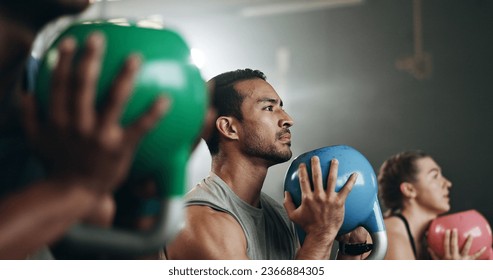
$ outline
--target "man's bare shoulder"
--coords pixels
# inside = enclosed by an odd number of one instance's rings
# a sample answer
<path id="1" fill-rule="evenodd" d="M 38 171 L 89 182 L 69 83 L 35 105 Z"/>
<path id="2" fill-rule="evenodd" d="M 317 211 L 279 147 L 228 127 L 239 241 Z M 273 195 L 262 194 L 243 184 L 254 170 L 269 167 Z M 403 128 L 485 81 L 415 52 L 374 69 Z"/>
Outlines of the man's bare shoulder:
<path id="1" fill-rule="evenodd" d="M 228 226 L 228 224 L 236 225 L 241 228 L 239 224 L 234 217 L 230 214 L 226 212 L 217 210 L 205 205 L 194 205 L 186 207 L 186 212 L 187 220 L 194 221 L 206 220 L 209 221 L 214 221 L 218 223 L 225 223 L 225 226 Z"/>
<path id="2" fill-rule="evenodd" d="M 247 258 L 246 251 L 247 246 L 244 232 L 240 225 L 233 216 L 225 212 L 219 211 L 207 206 L 188 206 L 186 210 L 186 223 L 184 227 L 172 243 L 167 246 L 167 251 L 169 259 L 243 259 Z"/>

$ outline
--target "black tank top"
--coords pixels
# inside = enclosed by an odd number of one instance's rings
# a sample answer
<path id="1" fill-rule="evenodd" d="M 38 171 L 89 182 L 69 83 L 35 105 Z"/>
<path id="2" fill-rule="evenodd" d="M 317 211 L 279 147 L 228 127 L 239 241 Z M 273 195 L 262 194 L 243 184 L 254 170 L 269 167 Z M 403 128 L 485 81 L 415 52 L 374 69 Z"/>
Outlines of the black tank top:
<path id="1" fill-rule="evenodd" d="M 398 213 L 393 215 L 399 218 L 404 222 L 407 232 L 409 238 L 413 251 L 415 258 L 418 259 L 417 255 L 417 251 L 414 238 L 410 230 L 409 224 L 407 220 L 402 214 Z"/>

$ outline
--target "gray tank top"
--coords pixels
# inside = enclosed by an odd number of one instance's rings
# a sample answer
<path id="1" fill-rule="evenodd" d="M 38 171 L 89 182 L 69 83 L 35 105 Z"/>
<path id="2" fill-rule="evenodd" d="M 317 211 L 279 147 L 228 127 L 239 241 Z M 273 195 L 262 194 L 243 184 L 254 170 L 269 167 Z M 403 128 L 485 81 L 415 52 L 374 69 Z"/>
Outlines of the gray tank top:
<path id="1" fill-rule="evenodd" d="M 241 226 L 245 234 L 247 245 L 247 254 L 250 259 L 257 260 L 271 260 L 294 259 L 299 243 L 292 223 L 287 216 L 287 214 L 281 205 L 264 193 L 261 193 L 260 200 L 260 208 L 253 207 L 239 198 L 220 177 L 211 172 L 209 176 L 202 181 L 186 195 L 186 205 L 201 205 L 208 206 L 218 211 L 226 212 L 235 218 Z"/>

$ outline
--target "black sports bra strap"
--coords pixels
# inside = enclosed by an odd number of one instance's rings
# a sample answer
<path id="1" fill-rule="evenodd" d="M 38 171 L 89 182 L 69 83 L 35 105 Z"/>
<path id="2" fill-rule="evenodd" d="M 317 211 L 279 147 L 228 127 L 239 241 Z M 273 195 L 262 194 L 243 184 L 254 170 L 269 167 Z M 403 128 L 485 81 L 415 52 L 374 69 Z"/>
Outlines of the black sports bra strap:
<path id="1" fill-rule="evenodd" d="M 410 230 L 409 224 L 406 218 L 400 213 L 396 213 L 395 216 L 399 218 L 404 222 L 407 232 L 409 238 L 413 251 L 415 258 L 418 259 L 417 255 L 417 251 L 414 238 Z"/>

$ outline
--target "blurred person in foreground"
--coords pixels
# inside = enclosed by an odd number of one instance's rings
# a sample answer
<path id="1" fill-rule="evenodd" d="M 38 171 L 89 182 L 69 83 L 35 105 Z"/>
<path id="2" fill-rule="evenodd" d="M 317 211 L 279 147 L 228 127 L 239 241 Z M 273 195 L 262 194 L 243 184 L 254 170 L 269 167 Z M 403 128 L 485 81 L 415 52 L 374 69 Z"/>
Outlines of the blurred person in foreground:
<path id="1" fill-rule="evenodd" d="M 114 208 L 111 192 L 125 179 L 137 145 L 142 136 L 162 117 L 168 105 L 167 100 L 159 99 L 141 117 L 128 127 L 120 127 L 119 118 L 128 97 L 132 90 L 133 81 L 139 68 L 140 59 L 138 55 L 131 55 L 123 65 L 110 90 L 108 102 L 100 113 L 96 113 L 93 104 L 96 84 L 99 76 L 101 58 L 105 49 L 104 38 L 101 34 L 94 33 L 80 46 L 71 38 L 64 39 L 59 46 L 59 55 L 53 78 L 49 115 L 45 122 L 39 121 L 33 95 L 23 94 L 21 87 L 24 67 L 29 56 L 35 36 L 47 23 L 61 16 L 77 14 L 86 9 L 92 0 L 32 0 L 26 1 L 0 0 L 0 95 L 0 202 L 0 259 L 21 259 L 32 256 L 45 246 L 57 241 L 70 226 L 81 220 L 105 226 L 111 224 Z M 32 155 L 34 151 L 45 168 L 43 176 L 33 176 L 23 173 L 30 164 L 35 164 Z M 77 48 L 83 48 L 83 53 L 77 65 L 72 62 Z"/>

